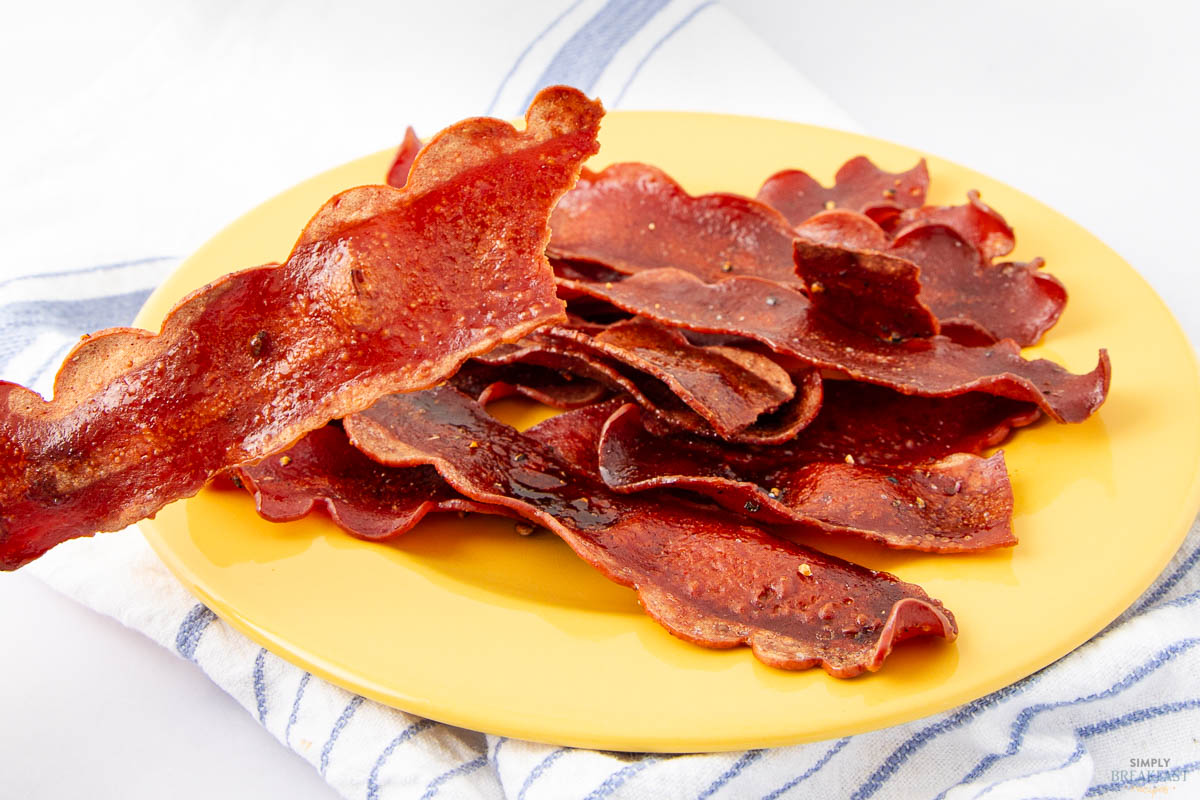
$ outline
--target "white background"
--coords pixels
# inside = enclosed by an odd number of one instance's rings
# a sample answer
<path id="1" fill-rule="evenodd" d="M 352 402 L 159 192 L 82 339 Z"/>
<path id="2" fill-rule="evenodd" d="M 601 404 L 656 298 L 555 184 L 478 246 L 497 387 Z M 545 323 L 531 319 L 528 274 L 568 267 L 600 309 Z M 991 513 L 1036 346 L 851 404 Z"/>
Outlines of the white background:
<path id="1" fill-rule="evenodd" d="M 240 212 L 308 175 L 392 142 L 409 121 L 426 131 L 486 109 L 496 85 L 494 76 L 447 98 L 434 73 L 395 77 L 397 103 L 356 92 L 385 61 L 386 48 L 400 47 L 431 64 L 491 47 L 516 56 L 525 41 L 494 41 L 489 32 L 500 17 L 527 12 L 532 24 L 549 18 L 550 2 L 513 9 L 484 2 L 454 14 L 416 7 L 403 27 L 380 25 L 371 13 L 315 4 L 146 4 L 28 4 L 0 30 L 0 181 L 0 264 L 0 272 L 19 275 L 21 262 L 36 258 L 62 269 L 143 256 L 183 255 Z M 1079 221 L 1120 252 L 1164 297 L 1195 341 L 1199 341 L 1197 223 L 1200 64 L 1193 41 L 1200 17 L 1193 4 L 1023 2 L 991 5 L 939 2 L 895 4 L 730 0 L 724 4 L 870 133 L 948 157 L 1020 188 Z M 18 573 L 0 576 L 0 797 L 334 798 L 309 766 L 279 745 L 190 663 Z M 29 235 L 51 216 L 72 220 L 83 214 L 104 224 L 86 239 Z M 228 40 L 261 36 L 262 49 L 237 63 L 216 65 L 208 58 Z M 176 223 L 141 227 L 139 209 L 170 207 Z M 738 74 L 739 61 L 719 52 L 698 55 Z M 310 88 L 328 86 L 330 73 L 347 88 L 340 97 Z M 76 190 L 74 174 L 89 175 L 89 191 Z"/>

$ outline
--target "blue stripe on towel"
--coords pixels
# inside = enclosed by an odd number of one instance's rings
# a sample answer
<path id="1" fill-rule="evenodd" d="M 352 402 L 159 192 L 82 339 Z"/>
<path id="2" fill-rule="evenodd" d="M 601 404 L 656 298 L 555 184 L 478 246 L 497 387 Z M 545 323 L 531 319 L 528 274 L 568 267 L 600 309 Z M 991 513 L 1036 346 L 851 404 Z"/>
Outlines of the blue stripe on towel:
<path id="1" fill-rule="evenodd" d="M 377 800 L 380 787 L 378 781 L 378 775 L 386 761 L 399 746 L 413 737 L 434 725 L 434 721 L 423 719 L 405 729 L 391 741 L 376 760 L 369 774 L 367 784 L 367 800 Z"/>
<path id="2" fill-rule="evenodd" d="M 487 762 L 486 756 L 481 755 L 474 759 L 458 766 L 438 776 L 430 782 L 419 800 L 432 800 L 437 794 L 442 784 L 454 778 L 471 772 L 484 766 Z"/>
<path id="3" fill-rule="evenodd" d="M 840 740 L 811 767 L 803 773 L 762 798 L 762 800 L 775 800 L 788 791 L 816 774 L 839 752 L 849 743 L 851 738 L 847 737 Z"/>
<path id="4" fill-rule="evenodd" d="M 48 278 L 68 277 L 99 273 L 124 268 L 157 262 L 176 261 L 176 257 L 150 257 L 132 260 L 92 266 L 76 269 L 20 275 L 0 282 L 0 288 L 21 281 Z"/>
<path id="5" fill-rule="evenodd" d="M 648 767 L 658 763 L 661 759 L 654 757 L 644 757 L 638 760 L 626 765 L 612 774 L 595 789 L 586 796 L 583 800 L 602 800 L 624 785 L 628 780 Z"/>
<path id="6" fill-rule="evenodd" d="M 135 317 L 150 293 L 149 288 L 108 296 L 78 300 L 21 301 L 0 306 L 0 368 L 5 367 L 12 358 L 31 344 L 43 330 L 51 330 L 72 336 L 105 328 L 126 325 Z"/>
<path id="7" fill-rule="evenodd" d="M 495 112 L 495 108 L 504 89 L 512 77 L 536 44 L 539 42 L 567 16 L 581 4 L 584 0 L 576 0 L 557 16 L 526 45 L 505 75 L 498 87 L 486 112 L 490 116 Z M 525 109 L 519 109 L 516 113 L 522 113 Z"/>
<path id="8" fill-rule="evenodd" d="M 1172 573 L 1146 594 L 1134 609 L 1132 613 L 1136 615 L 1145 611 L 1160 599 L 1195 567 L 1200 560 L 1200 544 L 1193 551 Z"/>
<path id="9" fill-rule="evenodd" d="M 201 637 L 210 624 L 216 619 L 216 614 L 202 604 L 198 604 L 191 609 L 182 622 L 177 632 L 175 644 L 177 652 L 188 661 L 195 661 L 195 653 Z"/>
<path id="10" fill-rule="evenodd" d="M 1162 650 L 1116 683 L 1104 690 L 1070 700 L 1030 705 L 1020 711 L 1011 726 L 1009 746 L 1003 754 L 997 753 L 989 754 L 979 761 L 956 785 L 976 780 L 996 763 L 1019 752 L 1027 732 L 1034 718 L 1042 712 L 1061 709 L 1115 696 L 1137 684 L 1180 655 L 1189 651 L 1200 643 L 1200 637 L 1181 640 Z M 950 790 L 951 786 L 937 796 L 941 798 Z"/>
<path id="11" fill-rule="evenodd" d="M 697 800 L 705 800 L 714 794 L 744 770 L 748 766 L 761 758 L 764 754 L 764 750 L 752 750 L 747 752 L 706 789 L 697 796 Z"/>
<path id="12" fill-rule="evenodd" d="M 323 776 L 325 775 L 333 748 L 342 731 L 353 717 L 355 713 L 364 700 L 363 696 L 355 696 L 344 709 L 332 729 L 322 750 L 320 758 L 319 773 Z"/>
<path id="13" fill-rule="evenodd" d="M 261 648 L 256 658 L 253 673 L 253 685 L 259 723 L 265 725 L 265 720 L 267 709 L 267 704 L 264 669 L 267 652 L 265 648 Z"/>
<path id="14" fill-rule="evenodd" d="M 616 53 L 631 39 L 667 4 L 668 0 L 609 0 L 591 19 L 577 30 L 559 50 L 530 90 L 524 104 L 526 108 L 540 89 L 548 85 L 563 84 L 574 86 L 585 92 L 590 92 Z"/>
<path id="15" fill-rule="evenodd" d="M 686 27 L 700 12 L 716 4 L 715 0 L 709 0 L 696 7 L 669 29 L 640 59 L 620 90 L 614 102 L 614 106 L 620 105 L 626 93 L 647 62 L 656 54 L 660 47 Z"/>
<path id="16" fill-rule="evenodd" d="M 533 768 L 527 777 L 518 793 L 517 800 L 525 800 L 525 797 L 530 788 L 537 779 L 548 770 L 551 765 L 565 753 L 568 752 L 568 748 L 558 748 L 552 752 Z"/>
<path id="17" fill-rule="evenodd" d="M 305 672 L 300 679 L 297 691 L 284 733 L 284 742 L 290 747 L 290 733 L 297 720 L 301 700 L 304 695 L 306 688 L 311 677 L 311 673 Z"/>

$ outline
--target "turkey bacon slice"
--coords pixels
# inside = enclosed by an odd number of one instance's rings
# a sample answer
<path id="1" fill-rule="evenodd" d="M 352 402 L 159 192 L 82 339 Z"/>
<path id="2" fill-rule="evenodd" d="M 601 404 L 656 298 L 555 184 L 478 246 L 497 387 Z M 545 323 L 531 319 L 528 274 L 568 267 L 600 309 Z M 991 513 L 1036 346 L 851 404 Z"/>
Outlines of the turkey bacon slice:
<path id="1" fill-rule="evenodd" d="M 66 539 L 124 527 L 176 499 L 193 495 L 217 474 L 285 448 L 328 421 L 367 407 L 383 394 L 427 388 L 451 375 L 465 360 L 565 316 L 544 254 L 550 211 L 575 181 L 583 161 L 595 152 L 602 107 L 573 89 L 559 87 L 541 91 L 529 109 L 524 132 L 500 120 L 477 118 L 458 123 L 434 137 L 415 159 L 404 189 L 381 185 L 353 188 L 334 197 L 310 220 L 284 264 L 238 271 L 192 293 L 169 313 L 159 333 L 115 328 L 86 338 L 69 356 L 57 376 L 51 401 L 13 384 L 0 384 L 0 568 L 15 569 Z"/>
<path id="2" fill-rule="evenodd" d="M 1075 375 L 1049 360 L 1024 360 L 1016 343 L 1006 339 L 986 347 L 965 347 L 941 335 L 890 343 L 848 327 L 834 318 L 818 312 L 804 294 L 774 282 L 752 277 L 734 277 L 709 285 L 689 273 L 672 268 L 638 273 L 619 282 L 596 283 L 558 278 L 561 290 L 602 300 L 620 309 L 666 324 L 701 333 L 733 334 L 760 342 L 776 352 L 819 368 L 833 370 L 855 380 L 886 386 L 903 393 L 932 397 L 947 397 L 978 391 L 1034 403 L 1058 422 L 1081 422 L 1103 403 L 1109 387 L 1110 365 L 1106 351 L 1100 350 L 1098 365 L 1088 374 Z"/>
<path id="3" fill-rule="evenodd" d="M 563 539 L 577 554 L 611 580 L 635 589 L 646 612 L 679 638 L 704 646 L 724 649 L 747 643 L 764 664 L 796 670 L 821 665 L 833 676 L 848 677 L 879 668 L 895 643 L 915 636 L 934 635 L 952 639 L 958 634 L 952 615 L 918 587 L 773 536 L 760 528 L 714 509 L 691 505 L 664 495 L 620 495 L 612 492 L 586 470 L 567 463 L 553 448 L 490 417 L 478 404 L 447 386 L 423 392 L 385 397 L 373 406 L 344 420 L 350 440 L 373 459 L 392 466 L 433 465 L 449 485 L 472 500 L 508 507 Z"/>

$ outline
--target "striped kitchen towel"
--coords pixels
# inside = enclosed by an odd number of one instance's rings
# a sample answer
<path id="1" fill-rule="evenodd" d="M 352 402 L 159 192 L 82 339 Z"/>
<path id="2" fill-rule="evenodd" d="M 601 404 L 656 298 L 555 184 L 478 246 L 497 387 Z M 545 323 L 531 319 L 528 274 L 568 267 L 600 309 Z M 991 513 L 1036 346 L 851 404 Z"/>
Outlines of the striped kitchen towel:
<path id="1" fill-rule="evenodd" d="M 917 722 L 844 739 L 793 747 L 722 754 L 664 755 L 586 751 L 507 739 L 438 724 L 363 699 L 296 668 L 235 632 L 183 589 L 135 531 L 69 542 L 27 568 L 67 595 L 138 630 L 199 666 L 285 746 L 295 751 L 347 799 L 477 797 L 525 800 L 577 798 L 954 798 L 1077 797 L 1179 788 L 1178 796 L 1200 796 L 1200 693 L 1193 678 L 1200 670 L 1200 529 L 1196 529 L 1154 586 L 1102 635 L 1036 675 L 964 706 Z M 539 3 L 512 14 L 511 29 L 495 32 L 517 43 L 503 58 L 449 66 L 439 78 L 447 95 L 473 90 L 486 74 L 489 113 L 515 117 L 541 85 L 568 82 L 604 99 L 608 107 L 687 108 L 782 117 L 852 129 L 854 123 L 715 3 L 696 0 L 576 0 L 570 3 Z M 74 270 L 60 259 L 89 245 L 87 237 L 74 237 L 51 254 L 38 251 L 0 269 L 0 376 L 47 392 L 54 368 L 81 333 L 128 322 L 151 290 L 179 264 L 174 257 L 138 257 Z M 245 32 L 245 48 L 267 46 L 252 20 L 221 20 L 209 33 Z M 81 218 L 29 220 L 64 238 L 87 223 Z M 145 221 L 147 238 L 178 220 Z M 1154 756 L 1154 766 L 1133 765 L 1130 756 Z M 125 230 L 129 248 L 136 248 L 140 232 Z M 375 18 L 385 24 L 391 12 L 380 3 Z M 440 13 L 454 18 L 454 4 L 444 4 Z M 398 53 L 397 74 L 411 66 Z"/>

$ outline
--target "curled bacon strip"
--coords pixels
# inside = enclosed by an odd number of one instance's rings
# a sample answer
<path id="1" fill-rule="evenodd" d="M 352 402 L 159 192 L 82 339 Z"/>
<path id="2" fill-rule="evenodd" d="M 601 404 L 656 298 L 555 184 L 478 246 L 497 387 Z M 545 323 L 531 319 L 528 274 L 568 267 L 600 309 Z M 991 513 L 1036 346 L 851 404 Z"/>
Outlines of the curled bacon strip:
<path id="1" fill-rule="evenodd" d="M 394 466 L 433 465 L 450 486 L 475 501 L 505 506 L 558 535 L 581 557 L 613 581 L 635 589 L 646 612 L 679 638 L 708 647 L 727 648 L 747 643 L 766 665 L 803 670 L 821 664 L 832 676 L 847 677 L 878 668 L 896 643 L 913 636 L 936 635 L 952 640 L 958 632 L 951 614 L 917 587 L 773 536 L 723 513 L 658 496 L 613 494 L 585 470 L 572 467 L 553 449 L 491 418 L 480 406 L 447 386 L 420 393 L 390 396 L 344 422 L 352 442 L 376 461 Z"/>
<path id="2" fill-rule="evenodd" d="M 987 261 L 1006 255 L 1012 251 L 1015 245 L 1015 237 L 1012 229 L 1000 214 L 982 202 L 978 190 L 969 190 L 967 204 L 955 206 L 925 206 L 909 209 L 900 214 L 894 236 L 898 239 L 917 226 L 926 225 L 941 225 L 951 228 L 965 241 L 973 245 Z"/>
<path id="3" fill-rule="evenodd" d="M 601 476 L 609 487 L 624 493 L 660 488 L 686 489 L 708 496 L 724 507 L 763 524 L 802 524 L 833 533 L 849 534 L 897 548 L 943 553 L 983 550 L 1016 544 L 1011 522 L 1013 497 L 1002 454 L 986 459 L 961 452 L 923 466 L 877 467 L 842 461 L 764 459 L 762 463 L 736 463 L 721 459 L 716 447 L 688 449 L 649 434 L 642 425 L 638 406 L 626 405 L 607 421 L 598 447 Z"/>
<path id="4" fill-rule="evenodd" d="M 888 173 L 880 169 L 864 156 L 858 156 L 845 163 L 836 174 L 834 187 L 826 188 L 806 173 L 796 170 L 784 170 L 768 178 L 758 192 L 757 199 L 782 213 L 792 225 L 797 225 L 826 209 L 840 208 L 863 213 L 885 227 L 901 215 L 902 210 L 918 207 L 923 204 L 929 184 L 929 177 L 924 158 L 913 168 L 903 173 Z"/>
<path id="5" fill-rule="evenodd" d="M 797 386 L 787 372 L 766 355 L 734 347 L 704 347 L 691 344 L 681 332 L 642 318 L 613 324 L 593 334 L 574 328 L 556 326 L 534 336 L 617 361 L 630 386 L 621 386 L 653 413 L 660 427 L 717 436 L 736 441 L 775 443 L 788 440 L 813 418 L 820 406 L 819 376 L 814 370 L 801 370 Z"/>
<path id="6" fill-rule="evenodd" d="M 888 253 L 920 265 L 921 283 L 920 299 L 932 309 L 947 327 L 954 325 L 980 328 L 996 339 L 1010 338 L 1023 346 L 1035 344 L 1059 319 L 1067 300 L 1066 289 L 1058 279 L 1040 270 L 1044 263 L 1040 258 L 1030 263 L 992 263 L 953 229 L 939 223 L 921 221 L 905 227 L 897 236 Z"/>
<path id="7" fill-rule="evenodd" d="M 971 204 L 954 207 L 923 207 L 897 232 L 894 241 L 867 217 L 847 211 L 824 212 L 798 225 L 796 251 L 797 273 L 811 285 L 816 280 L 831 290 L 824 298 L 809 292 L 823 310 L 868 333 L 899 331 L 906 336 L 905 320 L 935 312 L 943 333 L 965 344 L 985 344 L 1010 337 L 1023 346 L 1036 343 L 1059 319 L 1067 299 L 1065 288 L 1055 277 L 1040 271 L 1044 262 L 992 264 L 988 254 L 1004 254 L 1012 249 L 1011 231 L 1001 217 L 979 201 L 977 193 L 971 192 Z M 919 325 L 910 335 L 921 335 Z"/>
<path id="8" fill-rule="evenodd" d="M 192 495 L 217 473 L 282 449 L 332 419 L 368 406 L 384 393 L 422 389 L 448 377 L 466 359 L 564 316 L 545 257 L 550 210 L 575 179 L 582 162 L 596 151 L 601 107 L 571 88 L 544 89 L 529 108 L 526 131 L 519 132 L 503 121 L 480 118 L 459 123 L 436 136 L 418 155 L 404 190 L 379 185 L 352 189 L 335 196 L 311 219 L 284 264 L 235 272 L 191 294 L 170 312 L 159 335 L 131 329 L 113 329 L 88 338 L 71 353 L 57 376 L 51 402 L 14 384 L 0 384 L 0 568 L 16 569 L 66 539 L 124 527 L 178 498 Z"/>
<path id="9" fill-rule="evenodd" d="M 452 383 L 484 404 L 515 390 L 534 398 L 545 394 L 549 405 L 574 408 L 599 385 L 630 396 L 652 414 L 647 423 L 662 433 L 681 431 L 736 441 L 770 444 L 789 440 L 815 416 L 821 403 L 819 372 L 803 366 L 790 374 L 766 355 L 738 347 L 694 345 L 680 331 L 637 318 L 602 327 L 574 320 L 570 326 L 548 326 L 509 348 L 500 348 L 479 359 L 484 365 L 468 365 L 466 376 L 456 376 Z"/>
<path id="10" fill-rule="evenodd" d="M 514 395 L 521 395 L 554 408 L 567 409 L 579 408 L 598 401 L 608 394 L 608 389 L 601 383 L 566 372 L 534 364 L 515 363 L 504 365 L 473 361 L 466 363 L 450 381 L 456 388 L 484 405 Z"/>
<path id="11" fill-rule="evenodd" d="M 740 195 L 722 193 L 692 196 L 661 169 L 641 163 L 616 163 L 597 174 L 585 172 L 576 187 L 560 201 L 551 219 L 552 237 L 547 252 L 551 258 L 595 263 L 624 275 L 666 266 L 686 270 L 709 282 L 733 275 L 753 275 L 795 285 L 792 255 L 793 230 L 783 216 L 769 206 Z"/>
<path id="12" fill-rule="evenodd" d="M 1107 352 L 1101 349 L 1097 368 L 1084 375 L 1074 375 L 1049 360 L 1025 361 L 1015 343 L 1008 339 L 987 347 L 964 347 L 943 336 L 910 339 L 894 345 L 850 329 L 831 317 L 814 312 L 812 302 L 801 293 L 772 282 L 751 277 L 733 278 L 707 285 L 691 274 L 677 270 L 663 269 L 639 273 L 620 282 L 596 283 L 559 279 L 560 287 L 571 292 L 601 299 L 619 308 L 670 325 L 698 332 L 732 334 L 761 342 L 774 351 L 817 367 L 838 371 L 854 379 L 892 388 L 907 394 L 944 397 L 979 391 L 1034 403 L 1058 422 L 1081 422 L 1100 406 L 1108 391 L 1110 368 Z"/>
<path id="13" fill-rule="evenodd" d="M 264 518 L 274 522 L 292 521 L 308 515 L 321 503 L 326 507 L 333 521 L 340 527 L 358 537 L 373 540 L 389 539 L 407 532 L 429 513 L 455 511 L 515 516 L 506 508 L 468 500 L 449 487 L 432 467 L 414 467 L 401 470 L 377 464 L 351 445 L 341 427 L 330 426 L 312 431 L 289 449 L 256 465 L 237 468 L 235 473 L 254 496 L 258 513 Z"/>

